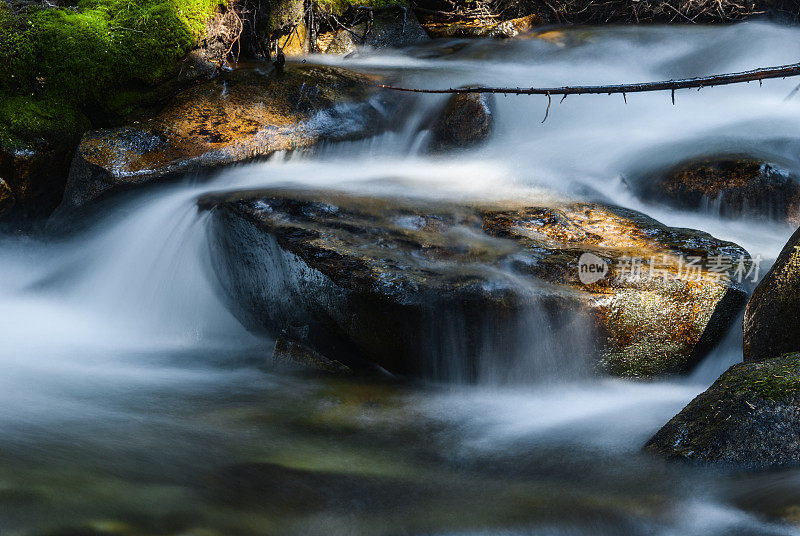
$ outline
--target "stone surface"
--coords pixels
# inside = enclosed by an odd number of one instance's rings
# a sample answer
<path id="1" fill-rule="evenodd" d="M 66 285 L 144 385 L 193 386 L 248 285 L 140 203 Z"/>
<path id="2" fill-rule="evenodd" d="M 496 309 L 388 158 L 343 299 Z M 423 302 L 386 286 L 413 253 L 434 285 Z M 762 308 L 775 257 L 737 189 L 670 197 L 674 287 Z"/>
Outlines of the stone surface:
<path id="1" fill-rule="evenodd" d="M 60 212 L 65 213 L 111 191 L 186 173 L 267 156 L 276 151 L 304 148 L 323 140 L 344 140 L 372 135 L 386 126 L 392 95 L 377 92 L 373 79 L 338 68 L 288 64 L 283 73 L 268 70 L 266 66 L 238 69 L 214 80 L 182 92 L 163 110 L 153 117 L 124 127 L 91 131 L 84 135 L 71 168 Z"/>
<path id="2" fill-rule="evenodd" d="M 59 204 L 64 191 L 64 178 L 69 167 L 74 140 L 63 139 L 50 141 L 37 138 L 30 146 L 0 150 L 0 218 L 5 214 L 15 214 L 25 217 L 47 216 Z"/>
<path id="3" fill-rule="evenodd" d="M 541 23 L 541 18 L 535 14 L 523 17 L 497 22 L 469 21 L 463 21 L 451 23 L 447 22 L 431 22 L 424 25 L 429 34 L 434 37 L 449 38 L 512 38 L 531 30 Z"/>
<path id="4" fill-rule="evenodd" d="M 480 376 L 483 365 L 503 368 L 503 362 L 545 345 L 553 352 L 573 350 L 573 339 L 586 339 L 585 351 L 597 357 L 596 367 L 608 373 L 626 376 L 647 376 L 686 371 L 717 341 L 744 304 L 745 293 L 738 285 L 710 268 L 712 256 L 747 257 L 743 249 L 701 232 L 667 227 L 639 213 L 597 204 L 536 205 L 522 202 L 469 204 L 361 197 L 330 193 L 272 190 L 206 196 L 200 200 L 201 208 L 212 211 L 211 248 L 215 271 L 236 315 L 251 329 L 277 332 L 292 324 L 308 325 L 308 343 L 342 362 L 359 355 L 393 372 L 438 377 L 457 367 L 465 380 Z M 588 284 L 580 283 L 578 258 L 587 251 L 608 262 L 606 277 Z M 483 348 L 502 348 L 505 355 L 484 357 Z M 687 257 L 697 258 L 691 271 L 683 264 Z M 536 341 L 538 327 L 548 325 Z M 548 337 L 554 338 L 550 347 L 542 343 Z"/>
<path id="5" fill-rule="evenodd" d="M 773 266 L 756 287 L 746 307 L 743 326 L 744 332 L 744 360 L 749 362 L 773 358 L 786 353 L 800 351 L 800 249 L 800 228 L 792 236 L 782 250 Z"/>
<path id="6" fill-rule="evenodd" d="M 706 391 L 697 397 L 648 441 L 645 448 L 656 455 L 671 459 L 722 464 L 754 469 L 774 469 L 800 465 L 800 354 L 791 354 L 759 363 L 747 363 L 735 365 L 728 370 Z"/>
<path id="7" fill-rule="evenodd" d="M 800 185 L 795 177 L 775 166 L 759 160 L 743 158 L 722 158 L 684 164 L 658 177 L 647 178 L 640 194 L 646 199 L 669 203 L 680 208 L 711 211 L 726 217 L 739 218 L 743 217 L 768 218 L 793 224 L 800 224 Z"/>
<path id="8" fill-rule="evenodd" d="M 326 49 L 326 53 L 344 55 L 355 51 L 358 46 L 367 46 L 375 48 L 400 47 L 412 45 L 426 41 L 429 37 L 418 21 L 412 10 L 399 7 L 392 7 L 372 11 L 371 17 L 366 21 L 355 25 L 347 30 L 338 31 Z"/>
<path id="9" fill-rule="evenodd" d="M 303 370 L 336 374 L 351 374 L 352 370 L 348 367 L 337 361 L 329 359 L 309 346 L 301 342 L 292 339 L 281 333 L 276 340 L 272 358 L 273 364 L 281 368 L 298 369 Z"/>
<path id="10" fill-rule="evenodd" d="M 454 149 L 469 148 L 486 140 L 492 132 L 493 120 L 494 96 L 489 94 L 456 94 L 450 96 L 438 117 L 434 120 L 431 131 L 430 151 L 440 151 Z"/>

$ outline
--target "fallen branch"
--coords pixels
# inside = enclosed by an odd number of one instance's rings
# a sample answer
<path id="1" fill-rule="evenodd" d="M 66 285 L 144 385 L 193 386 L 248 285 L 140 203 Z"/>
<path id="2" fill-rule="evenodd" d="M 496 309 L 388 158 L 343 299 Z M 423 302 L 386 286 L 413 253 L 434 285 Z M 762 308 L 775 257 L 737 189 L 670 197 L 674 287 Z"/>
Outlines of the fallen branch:
<path id="1" fill-rule="evenodd" d="M 670 90 L 674 104 L 674 90 L 719 86 L 768 79 L 793 77 L 800 75 L 800 63 L 781 66 L 757 69 L 747 71 L 676 80 L 628 84 L 585 86 L 569 86 L 545 88 L 473 87 L 441 89 L 418 89 L 379 84 L 381 88 L 399 91 L 419 93 L 452 94 L 480 94 L 485 93 L 527 95 L 560 95 L 593 94 L 621 94 Z"/>

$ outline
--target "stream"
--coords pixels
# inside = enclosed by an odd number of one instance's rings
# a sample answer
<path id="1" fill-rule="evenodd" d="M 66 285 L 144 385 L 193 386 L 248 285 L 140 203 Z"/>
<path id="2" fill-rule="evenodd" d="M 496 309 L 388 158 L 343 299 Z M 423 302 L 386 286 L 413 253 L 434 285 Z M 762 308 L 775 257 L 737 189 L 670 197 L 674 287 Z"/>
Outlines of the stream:
<path id="1" fill-rule="evenodd" d="M 457 199 L 506 198 L 522 194 L 608 202 L 637 210 L 669 225 L 699 229 L 737 243 L 762 260 L 762 276 L 793 231 L 790 226 L 758 220 L 722 218 L 711 202 L 707 211 L 687 212 L 637 200 L 629 186 L 655 169 L 706 154 L 748 152 L 800 176 L 800 96 L 786 100 L 798 82 L 790 79 L 677 92 L 674 106 L 668 92 L 622 96 L 579 96 L 553 102 L 545 122 L 546 97 L 497 95 L 492 139 L 475 149 L 446 156 L 424 155 L 421 126 L 446 97 L 428 95 L 417 98 L 395 130 L 367 140 L 325 145 L 307 153 L 277 154 L 269 159 L 126 194 L 105 201 L 91 223 L 67 238 L 0 237 L 0 536 L 157 535 L 620 535 L 707 536 L 800 534 L 780 517 L 800 521 L 800 470 L 753 474 L 662 462 L 640 451 L 646 440 L 742 355 L 740 323 L 689 376 L 648 383 L 593 377 L 586 369 L 580 328 L 553 335 L 532 318 L 524 356 L 513 372 L 489 369 L 475 384 L 333 378 L 279 372 L 269 366 L 273 342 L 247 332 L 224 305 L 214 284 L 207 243 L 207 215 L 196 210 L 196 198 L 207 192 L 286 185 L 378 195 Z M 310 56 L 304 60 L 389 76 L 406 86 L 437 88 L 474 84 L 515 87 L 638 82 L 736 71 L 795 62 L 800 55 L 800 30 L 761 22 L 721 27 L 628 27 L 578 28 L 510 41 L 438 40 L 403 50 L 363 51 L 350 57 Z M 242 463 L 270 467 L 257 484 L 250 482 Z"/>

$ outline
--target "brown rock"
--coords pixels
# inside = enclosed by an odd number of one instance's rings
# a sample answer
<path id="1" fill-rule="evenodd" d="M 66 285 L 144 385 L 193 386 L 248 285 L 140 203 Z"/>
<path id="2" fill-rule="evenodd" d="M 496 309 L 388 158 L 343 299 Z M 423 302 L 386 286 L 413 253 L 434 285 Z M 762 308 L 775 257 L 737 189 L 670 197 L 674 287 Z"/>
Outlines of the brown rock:
<path id="1" fill-rule="evenodd" d="M 523 319 L 534 314 L 556 340 L 553 347 L 572 352 L 575 341 L 561 338 L 587 339 L 581 350 L 605 372 L 626 376 L 649 376 L 686 371 L 719 340 L 745 302 L 744 289 L 710 266 L 713 257 L 747 257 L 743 249 L 701 232 L 667 227 L 639 213 L 598 204 L 483 203 L 474 205 L 413 200 L 379 199 L 313 192 L 272 190 L 203 197 L 199 206 L 212 212 L 212 253 L 217 274 L 237 316 L 249 327 L 275 332 L 295 323 L 308 326 L 308 342 L 342 363 L 356 355 L 376 363 L 392 372 L 446 378 L 448 362 L 461 379 L 475 379 L 486 366 L 500 367 L 530 353 L 533 327 Z M 579 258 L 589 252 L 608 264 L 606 276 L 587 283 L 581 282 Z M 487 364 L 481 349 L 502 347 L 504 355 Z M 580 325 L 580 336 L 568 330 Z"/>
<path id="2" fill-rule="evenodd" d="M 466 148 L 479 144 L 487 139 L 491 133 L 493 124 L 493 111 L 494 100 L 492 94 L 455 94 L 450 96 L 440 114 L 435 120 L 431 129 L 431 135 L 430 150 L 435 151 Z"/>
<path id="3" fill-rule="evenodd" d="M 180 93 L 158 115 L 124 127 L 92 131 L 84 135 L 73 162 L 60 212 L 64 214 L 111 191 L 182 174 L 189 171 L 208 169 L 265 156 L 277 151 L 304 148 L 323 140 L 342 140 L 368 136 L 385 127 L 386 119 L 369 100 L 373 98 L 392 98 L 384 93 L 377 96 L 372 79 L 338 68 L 298 65 L 287 65 L 283 73 L 265 72 L 260 68 L 240 69 Z"/>
<path id="4" fill-rule="evenodd" d="M 689 163 L 680 166 L 659 177 L 649 179 L 642 191 L 644 197 L 688 209 L 702 209 L 717 212 L 723 216 L 738 218 L 745 216 L 760 218 L 765 217 L 794 224 L 800 224 L 800 186 L 795 177 L 768 163 L 758 160 L 742 158 L 724 158 Z"/>
<path id="5" fill-rule="evenodd" d="M 423 25 L 431 36 L 445 38 L 512 38 L 529 31 L 541 24 L 541 18 L 536 14 L 498 22 L 473 21 L 445 22 L 429 22 Z"/>

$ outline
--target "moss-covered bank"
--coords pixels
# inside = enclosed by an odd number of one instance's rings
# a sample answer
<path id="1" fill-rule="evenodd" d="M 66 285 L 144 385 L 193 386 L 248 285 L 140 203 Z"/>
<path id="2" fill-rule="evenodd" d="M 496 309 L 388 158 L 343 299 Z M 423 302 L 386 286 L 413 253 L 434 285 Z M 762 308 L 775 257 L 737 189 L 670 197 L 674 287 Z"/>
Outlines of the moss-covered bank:
<path id="1" fill-rule="evenodd" d="M 81 0 L 74 4 L 58 6 L 10 0 L 0 0 L 0 173 L 20 203 L 43 204 L 44 213 L 57 201 L 71 154 L 86 128 L 107 123 L 128 113 L 151 89 L 177 73 L 188 51 L 207 38 L 206 23 L 225 8 L 225 0 Z M 44 175 L 44 169 L 59 176 L 60 180 Z"/>

